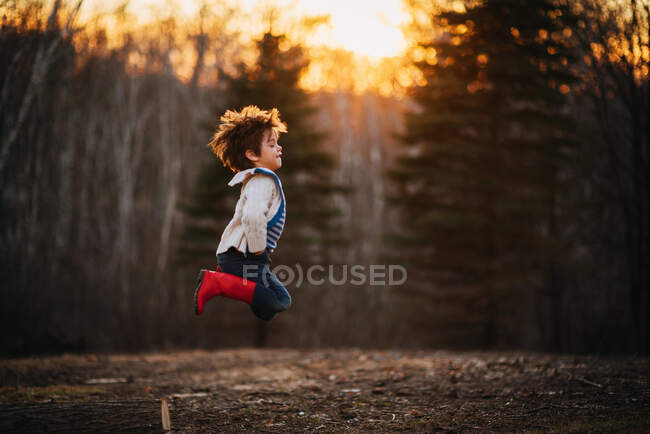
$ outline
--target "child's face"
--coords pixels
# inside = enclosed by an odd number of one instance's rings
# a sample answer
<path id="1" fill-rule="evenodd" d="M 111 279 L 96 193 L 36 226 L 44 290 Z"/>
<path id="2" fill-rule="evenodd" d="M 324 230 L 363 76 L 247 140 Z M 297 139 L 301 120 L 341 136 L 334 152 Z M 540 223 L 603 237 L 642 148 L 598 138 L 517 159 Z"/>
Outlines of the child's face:
<path id="1" fill-rule="evenodd" d="M 267 129 L 262 136 L 262 142 L 260 148 L 260 154 L 256 155 L 252 150 L 247 150 L 246 155 L 256 167 L 261 167 L 269 169 L 273 171 L 281 167 L 282 163 L 281 157 L 282 153 L 282 147 L 277 142 L 277 138 L 275 132 L 271 129 Z"/>

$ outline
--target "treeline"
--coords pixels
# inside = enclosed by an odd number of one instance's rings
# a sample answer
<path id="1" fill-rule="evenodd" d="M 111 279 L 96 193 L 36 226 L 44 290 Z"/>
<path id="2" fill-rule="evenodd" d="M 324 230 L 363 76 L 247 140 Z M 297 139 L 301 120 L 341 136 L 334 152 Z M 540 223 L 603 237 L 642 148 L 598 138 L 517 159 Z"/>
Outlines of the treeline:
<path id="1" fill-rule="evenodd" d="M 349 188 L 332 182 L 333 155 L 321 148 L 326 132 L 311 120 L 318 110 L 297 83 L 309 60 L 298 44 L 281 45 L 286 38 L 268 32 L 248 47 L 222 25 L 235 13 L 226 7 L 219 13 L 202 8 L 195 28 L 183 30 L 171 15 L 143 29 L 113 28 L 90 23 L 77 24 L 78 6 L 55 2 L 50 10 L 37 1 L 6 11 L 0 38 L 2 94 L 2 145 L 1 256 L 2 353 L 12 355 L 55 351 L 138 350 L 175 346 L 319 345 L 321 337 L 333 344 L 355 335 L 345 333 L 345 322 L 332 326 L 328 315 L 319 324 L 314 318 L 342 302 L 340 291 L 330 292 L 304 284 L 294 295 L 294 310 L 270 324 L 256 319 L 245 304 L 217 300 L 200 319 L 193 315 L 192 293 L 199 268 L 214 268 L 219 237 L 233 211 L 238 190 L 225 187 L 232 175 L 222 168 L 206 146 L 223 111 L 254 103 L 264 108 L 278 107 L 291 129 L 282 139 L 287 167 L 282 172 L 291 220 L 272 266 L 330 262 L 334 250 L 343 244 L 334 196 L 344 197 Z M 193 54 L 192 69 L 182 81 L 177 60 L 180 54 Z M 360 305 L 361 292 L 345 293 L 346 305 Z M 366 320 L 372 314 L 362 307 L 356 312 Z M 123 19 L 124 10 L 117 9 L 114 19 Z"/>
<path id="2" fill-rule="evenodd" d="M 0 38 L 0 296 L 2 354 L 253 345 L 300 346 L 384 346 L 519 347 L 559 351 L 647 352 L 649 331 L 649 165 L 648 6 L 631 0 L 610 7 L 591 0 L 469 2 L 466 10 L 447 10 L 432 2 L 408 0 L 414 19 L 410 34 L 417 43 L 411 59 L 421 74 L 405 102 L 343 93 L 308 95 L 297 83 L 309 60 L 298 44 L 271 33 L 262 34 L 249 49 L 225 29 L 233 10 L 201 11 L 196 28 L 182 29 L 171 15 L 142 31 L 114 29 L 77 21 L 78 4 L 18 2 L 4 13 Z M 322 286 L 293 288 L 294 306 L 269 324 L 255 319 L 245 305 L 220 299 L 198 320 L 192 314 L 191 292 L 198 268 L 215 266 L 214 250 L 239 192 L 224 187 L 231 175 L 220 168 L 205 146 L 223 109 L 254 103 L 278 106 L 291 122 L 283 143 L 288 164 L 281 174 L 289 200 L 287 230 L 273 264 L 408 264 L 409 282 L 397 288 Z M 181 75 L 177 61 L 180 52 L 194 57 Z M 398 130 L 400 146 L 388 138 Z M 401 124 L 398 109 L 409 106 Z"/>
<path id="3" fill-rule="evenodd" d="M 2 99 L 1 221 L 2 345 L 4 354 L 111 348 L 134 348 L 178 340 L 175 331 L 185 295 L 178 291 L 179 274 L 170 272 L 180 215 L 176 212 L 177 201 L 189 187 L 192 171 L 187 165 L 197 158 L 200 139 L 193 133 L 201 113 L 201 94 L 195 85 L 180 82 L 168 60 L 174 45 L 153 38 L 136 42 L 127 36 L 123 44 L 111 48 L 103 28 L 91 33 L 75 26 L 77 8 L 64 10 L 59 1 L 50 10 L 32 2 L 30 8 L 13 10 L 14 15 L 5 18 L 0 36 Z M 135 53 L 146 59 L 139 72 L 129 72 L 129 57 Z"/>
<path id="4" fill-rule="evenodd" d="M 175 268 L 175 253 L 184 216 L 178 210 L 179 201 L 192 189 L 200 161 L 205 160 L 207 137 L 198 124 L 216 119 L 206 112 L 218 93 L 204 91 L 199 82 L 207 50 L 228 51 L 234 39 L 225 35 L 199 34 L 194 37 L 196 60 L 190 82 L 180 81 L 172 59 L 182 43 L 171 19 L 162 22 L 148 35 L 125 31 L 116 45 L 105 27 L 77 27 L 75 17 L 78 10 L 55 2 L 51 10 L 36 2 L 6 14 L 1 33 L 2 79 L 2 154 L 1 249 L 3 353 L 35 353 L 51 351 L 103 349 L 136 349 L 167 345 L 194 344 L 199 333 L 189 333 L 191 299 L 187 298 L 197 272 Z M 133 56 L 140 60 L 134 67 Z"/>
<path id="5" fill-rule="evenodd" d="M 419 41 L 412 56 L 424 79 L 410 94 L 418 109 L 406 113 L 406 128 L 400 139 L 405 150 L 390 173 L 395 182 L 394 199 L 403 223 L 391 239 L 419 277 L 402 302 L 404 329 L 419 328 L 418 340 L 428 340 L 433 345 L 463 345 L 469 347 L 529 347 L 555 351 L 650 352 L 650 182 L 650 89 L 647 82 L 650 63 L 649 19 L 650 7 L 647 2 L 548 1 L 544 0 L 467 2 L 467 6 L 432 11 L 430 2 L 409 1 L 414 17 L 427 17 L 423 22 L 414 21 L 410 29 Z"/>

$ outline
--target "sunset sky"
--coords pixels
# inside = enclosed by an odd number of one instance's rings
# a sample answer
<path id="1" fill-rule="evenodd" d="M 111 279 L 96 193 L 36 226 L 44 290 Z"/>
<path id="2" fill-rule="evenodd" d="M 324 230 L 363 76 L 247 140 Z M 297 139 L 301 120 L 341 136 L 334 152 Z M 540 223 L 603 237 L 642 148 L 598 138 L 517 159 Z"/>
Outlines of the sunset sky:
<path id="1" fill-rule="evenodd" d="M 169 16 L 188 34 L 195 34 L 202 4 L 207 4 L 217 27 L 237 36 L 241 44 L 245 44 L 262 35 L 269 27 L 269 9 L 274 11 L 273 32 L 286 34 L 292 42 L 302 44 L 308 51 L 311 60 L 309 68 L 301 78 L 300 85 L 307 90 L 330 89 L 343 89 L 354 92 L 362 92 L 372 87 L 385 95 L 393 95 L 400 92 L 401 88 L 421 79 L 412 67 L 404 66 L 404 55 L 409 47 L 402 30 L 410 18 L 401 0 L 213 0 L 208 2 L 200 0 L 130 0 L 123 14 L 115 22 L 115 13 L 125 1 L 117 0 L 85 0 L 80 17 L 82 22 L 91 22 L 99 17 L 109 29 L 144 27 L 150 22 L 159 22 Z M 194 53 L 190 44 L 183 51 L 172 53 L 172 62 L 179 77 L 186 80 L 191 74 Z M 328 16 L 330 21 L 312 28 L 301 26 L 303 17 Z M 214 62 L 216 53 L 209 53 L 206 58 L 207 66 Z M 227 14 L 229 7 L 236 12 L 232 15 Z M 227 19 L 216 18 L 227 15 Z"/>
<path id="2" fill-rule="evenodd" d="M 315 34 L 309 36 L 306 42 L 315 45 L 323 45 L 333 48 L 343 48 L 374 60 L 401 54 L 407 46 L 400 27 L 408 18 L 400 0 L 274 0 L 240 0 L 235 3 L 231 0 L 214 3 L 237 4 L 251 21 L 243 27 L 258 32 L 257 25 L 265 25 L 259 21 L 259 11 L 269 6 L 279 7 L 281 13 L 293 16 L 330 14 L 330 25 L 321 26 Z M 138 16 L 139 20 L 145 22 L 157 11 L 172 8 L 178 12 L 177 17 L 189 17 L 196 16 L 201 4 L 200 0 L 192 1 L 174 1 L 130 0 L 128 10 Z M 94 14 L 98 12 L 108 12 L 122 2 L 117 1 L 109 2 L 102 0 L 87 0 L 84 5 L 84 14 Z"/>
<path id="3" fill-rule="evenodd" d="M 326 29 L 321 29 L 314 41 L 333 47 L 340 47 L 374 58 L 399 55 L 406 47 L 406 42 L 400 29 L 400 25 L 406 21 L 407 17 L 400 0 L 380 0 L 366 1 L 332 0 L 327 1 L 315 0 L 302 0 L 301 5 L 307 13 L 331 14 L 331 26 Z"/>

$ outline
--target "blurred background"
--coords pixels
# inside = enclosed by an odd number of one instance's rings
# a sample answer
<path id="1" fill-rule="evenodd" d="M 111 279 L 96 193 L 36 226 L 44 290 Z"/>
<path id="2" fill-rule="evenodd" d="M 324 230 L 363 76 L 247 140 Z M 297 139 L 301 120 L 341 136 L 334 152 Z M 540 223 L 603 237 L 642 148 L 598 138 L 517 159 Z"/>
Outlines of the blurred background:
<path id="1" fill-rule="evenodd" d="M 73 1 L 1 1 L 0 6 L 0 349 L 2 356 L 91 351 L 143 351 L 174 348 L 263 347 L 415 347 L 469 349 L 520 349 L 557 352 L 649 354 L 650 348 L 650 173 L 649 4 L 648 0 L 356 1 Z M 223 112 L 250 104 L 279 109 L 290 130 L 278 140 L 284 149 L 280 174 L 288 201 L 288 222 L 271 265 L 335 265 L 336 278 L 344 278 L 342 265 L 399 264 L 408 268 L 408 281 L 401 286 L 289 285 L 294 305 L 269 323 L 256 319 L 247 305 L 223 298 L 210 302 L 203 317 L 194 316 L 192 297 L 198 269 L 216 266 L 215 252 L 222 231 L 232 215 L 239 190 L 225 186 L 231 176 L 206 148 Z"/>

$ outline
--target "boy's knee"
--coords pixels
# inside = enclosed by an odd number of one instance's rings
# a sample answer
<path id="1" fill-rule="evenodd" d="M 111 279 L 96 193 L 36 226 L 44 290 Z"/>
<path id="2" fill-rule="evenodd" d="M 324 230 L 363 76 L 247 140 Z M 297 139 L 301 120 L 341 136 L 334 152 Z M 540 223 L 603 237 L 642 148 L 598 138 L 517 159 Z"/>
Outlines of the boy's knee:
<path id="1" fill-rule="evenodd" d="M 271 302 L 266 306 L 266 310 L 273 313 L 274 316 L 275 313 L 282 312 L 288 310 L 292 303 L 290 295 L 285 295 L 287 296 L 282 296 L 277 298 Z"/>
<path id="2" fill-rule="evenodd" d="M 291 296 L 286 292 L 283 294 L 276 293 L 270 297 L 268 293 L 266 297 L 261 297 L 258 299 L 254 298 L 253 302 L 250 306 L 255 315 L 264 320 L 268 321 L 274 317 L 277 313 L 285 311 L 289 309 L 292 303 Z"/>
<path id="3" fill-rule="evenodd" d="M 274 313 L 286 311 L 290 306 L 291 305 L 291 301 L 290 299 L 282 298 L 283 299 L 278 299 L 274 301 L 267 306 L 267 310 Z"/>

